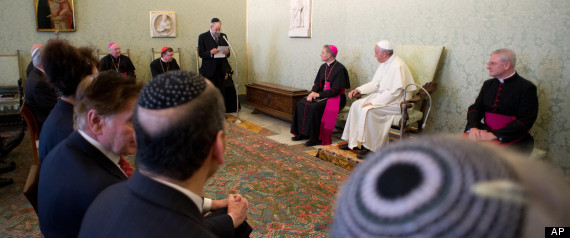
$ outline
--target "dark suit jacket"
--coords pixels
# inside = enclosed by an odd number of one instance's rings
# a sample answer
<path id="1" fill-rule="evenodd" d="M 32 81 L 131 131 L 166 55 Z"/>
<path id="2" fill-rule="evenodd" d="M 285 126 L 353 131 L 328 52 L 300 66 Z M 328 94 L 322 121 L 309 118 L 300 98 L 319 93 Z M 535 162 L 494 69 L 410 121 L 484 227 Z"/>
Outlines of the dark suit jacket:
<path id="1" fill-rule="evenodd" d="M 215 237 L 207 228 L 197 206 L 187 196 L 176 190 L 142 175 L 137 170 L 132 177 L 124 182 L 110 186 L 98 196 L 87 211 L 81 228 L 80 237 Z"/>
<path id="2" fill-rule="evenodd" d="M 198 43 L 199 51 L 199 55 L 202 59 L 202 64 L 200 69 L 200 73 L 205 77 L 210 78 L 214 76 L 216 70 L 228 70 L 224 68 L 216 68 L 220 65 L 229 65 L 226 58 L 230 56 L 229 54 L 224 58 L 215 58 L 210 54 L 210 50 L 219 46 L 226 46 L 230 45 L 223 39 L 223 35 L 227 37 L 224 33 L 220 33 L 219 43 L 216 43 L 209 30 L 208 32 L 202 33 L 199 37 Z M 219 60 L 222 64 L 218 64 Z"/>
<path id="3" fill-rule="evenodd" d="M 43 124 L 49 114 L 56 104 L 57 100 L 57 96 L 52 85 L 49 83 L 49 79 L 47 75 L 40 70 L 34 67 L 30 73 L 29 77 L 27 78 L 24 89 L 25 98 L 25 102 L 30 108 L 36 120 L 38 128 L 41 130 Z"/>
<path id="4" fill-rule="evenodd" d="M 38 215 L 41 231 L 45 237 L 78 237 L 82 219 L 88 207 L 101 191 L 111 185 L 127 179 L 126 175 L 111 161 L 101 152 L 87 141 L 76 131 L 54 148 L 45 159 L 42 165 L 39 182 L 38 199 Z"/>
<path id="5" fill-rule="evenodd" d="M 73 126 L 74 125 L 73 118 L 73 105 L 58 98 L 56 105 L 49 114 L 45 122 L 39 137 L 40 141 L 38 151 L 39 149 L 39 157 L 41 164 L 50 151 L 57 146 L 60 142 L 64 140 L 74 131 Z"/>

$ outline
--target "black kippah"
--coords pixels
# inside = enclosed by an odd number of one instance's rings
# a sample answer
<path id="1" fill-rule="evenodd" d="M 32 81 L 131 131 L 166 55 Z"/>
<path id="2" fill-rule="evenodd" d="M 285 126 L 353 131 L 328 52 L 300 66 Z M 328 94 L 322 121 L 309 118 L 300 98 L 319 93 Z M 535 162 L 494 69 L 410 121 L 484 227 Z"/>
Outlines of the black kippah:
<path id="1" fill-rule="evenodd" d="M 212 18 L 211 23 L 219 22 L 221 21 L 217 18 Z"/>
<path id="2" fill-rule="evenodd" d="M 202 93 L 206 87 L 206 81 L 195 73 L 181 70 L 176 70 L 159 75 L 147 83 L 142 89 L 137 102 L 138 105 L 144 108 L 151 109 L 164 109 L 177 106 L 188 102 Z"/>

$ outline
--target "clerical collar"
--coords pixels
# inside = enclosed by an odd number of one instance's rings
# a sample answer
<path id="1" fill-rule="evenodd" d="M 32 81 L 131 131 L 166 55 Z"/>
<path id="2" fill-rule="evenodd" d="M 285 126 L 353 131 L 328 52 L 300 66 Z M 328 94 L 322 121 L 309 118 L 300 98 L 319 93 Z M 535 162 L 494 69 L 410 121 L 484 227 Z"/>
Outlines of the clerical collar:
<path id="1" fill-rule="evenodd" d="M 501 82 L 499 83 L 504 83 L 504 80 L 508 79 L 515 75 L 516 73 L 516 71 L 513 72 L 513 73 L 506 77 L 502 79 L 500 78 L 496 78 Z"/>
<path id="2" fill-rule="evenodd" d="M 198 208 L 201 214 L 203 210 L 203 198 L 199 196 L 191 191 L 183 187 L 165 180 L 156 177 L 148 176 L 146 176 L 153 180 L 180 192 L 189 198 Z"/>
<path id="3" fill-rule="evenodd" d="M 327 63 L 327 66 L 331 66 L 336 60 L 334 60 L 330 63 Z"/>
<path id="4" fill-rule="evenodd" d="M 119 164 L 120 156 L 105 148 L 97 141 L 89 136 L 84 131 L 80 129 L 78 131 L 83 138 L 102 153 L 114 164 L 118 167 L 120 171 L 124 173 Z"/>
<path id="5" fill-rule="evenodd" d="M 164 61 L 162 57 L 159 59 L 162 59 L 160 60 L 166 64 L 170 63 L 165 61 Z"/>

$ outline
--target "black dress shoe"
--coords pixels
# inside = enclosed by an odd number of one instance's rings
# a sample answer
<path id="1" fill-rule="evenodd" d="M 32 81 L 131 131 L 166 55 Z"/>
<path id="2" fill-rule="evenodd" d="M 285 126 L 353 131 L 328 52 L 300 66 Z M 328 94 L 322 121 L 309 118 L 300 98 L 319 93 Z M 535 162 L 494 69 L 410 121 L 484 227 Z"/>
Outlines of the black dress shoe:
<path id="1" fill-rule="evenodd" d="M 7 186 L 13 183 L 13 179 L 11 178 L 0 178 L 0 188 L 3 187 Z"/>
<path id="2" fill-rule="evenodd" d="M 310 140 L 306 142 L 305 145 L 306 146 L 308 147 L 318 145 L 322 143 L 320 141 L 316 141 Z"/>
<path id="3" fill-rule="evenodd" d="M 344 150 L 351 150 L 351 148 L 349 148 L 348 143 L 346 144 L 341 145 L 340 144 L 339 149 Z"/>
<path id="4" fill-rule="evenodd" d="M 367 154 L 371 152 L 369 149 L 363 148 L 357 156 L 357 158 L 362 159 L 364 159 L 365 158 Z"/>
<path id="5" fill-rule="evenodd" d="M 307 139 L 307 137 L 302 135 L 298 135 L 291 138 L 292 141 L 299 141 L 305 139 Z"/>

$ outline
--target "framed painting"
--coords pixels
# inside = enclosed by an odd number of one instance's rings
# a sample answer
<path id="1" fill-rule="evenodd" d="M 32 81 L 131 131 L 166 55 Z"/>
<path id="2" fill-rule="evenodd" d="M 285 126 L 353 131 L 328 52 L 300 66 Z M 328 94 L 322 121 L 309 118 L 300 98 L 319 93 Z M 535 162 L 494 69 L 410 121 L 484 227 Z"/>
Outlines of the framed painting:
<path id="1" fill-rule="evenodd" d="M 288 34 L 289 37 L 298 37 L 311 38 L 311 22 L 312 0 L 291 0 L 290 19 Z"/>
<path id="2" fill-rule="evenodd" d="M 150 11 L 150 27 L 151 37 L 155 38 L 166 37 L 172 37 L 170 38 L 176 37 L 176 17 L 175 12 L 171 11 Z"/>
<path id="3" fill-rule="evenodd" d="M 34 0 L 35 11 L 37 31 L 76 31 L 74 4 L 73 0 Z"/>

